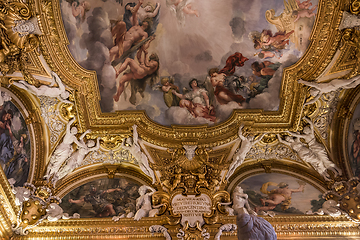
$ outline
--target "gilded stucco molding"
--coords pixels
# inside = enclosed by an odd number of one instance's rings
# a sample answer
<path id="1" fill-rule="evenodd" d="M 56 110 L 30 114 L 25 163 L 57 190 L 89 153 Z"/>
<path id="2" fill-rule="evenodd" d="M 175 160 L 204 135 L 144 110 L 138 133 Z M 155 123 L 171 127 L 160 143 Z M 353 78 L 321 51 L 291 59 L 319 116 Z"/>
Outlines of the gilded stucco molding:
<path id="1" fill-rule="evenodd" d="M 334 218 L 329 216 L 278 216 L 272 217 L 264 216 L 263 218 L 270 222 L 274 227 L 277 234 L 278 239 L 293 239 L 302 238 L 317 239 L 320 237 L 327 237 L 330 239 L 338 239 L 344 236 L 357 236 L 359 232 L 358 224 L 354 223 L 350 221 L 344 216 Z M 224 217 L 219 221 L 224 224 L 229 223 L 235 223 L 235 219 L 231 217 Z M 225 233 L 224 236 L 230 235 L 230 233 Z M 212 227 L 209 232 L 212 232 Z"/>
<path id="2" fill-rule="evenodd" d="M 349 219 L 356 223 L 360 223 L 360 187 L 359 182 L 360 184 L 359 178 L 355 177 L 347 181 L 343 181 L 337 182 L 332 186 L 331 190 L 327 191 L 322 197 L 326 200 L 333 200 L 337 202 L 340 210 L 344 211 Z"/>
<path id="3" fill-rule="evenodd" d="M 344 42 L 344 46 L 341 47 L 341 51 L 340 55 L 337 59 L 335 64 L 334 65 L 330 70 L 328 74 L 330 75 L 333 74 L 345 72 L 345 71 L 354 69 L 356 66 L 357 61 L 358 57 L 357 56 L 356 47 Z"/>
<path id="4" fill-rule="evenodd" d="M 81 165 L 79 166 L 84 166 L 99 163 L 115 164 L 128 163 L 132 163 L 138 165 L 138 164 L 135 158 L 127 151 L 123 149 L 118 149 L 114 150 L 106 151 L 100 150 L 96 152 L 89 153 L 84 159 Z"/>
<path id="5" fill-rule="evenodd" d="M 343 30 L 342 37 L 342 42 L 343 40 L 344 44 L 347 44 L 355 48 L 355 51 L 351 54 L 355 54 L 354 58 L 356 59 L 356 63 L 354 67 L 349 74 L 347 74 L 346 78 L 350 78 L 355 76 L 359 74 L 359 57 L 360 51 L 359 53 L 360 47 L 360 31 L 357 31 L 359 30 L 352 28 L 354 29 L 347 29 Z"/>
<path id="6" fill-rule="evenodd" d="M 351 1 L 350 8 L 350 12 L 353 14 L 359 14 L 360 12 L 360 1 L 356 0 L 352 0 L 354 1 Z"/>
<path id="7" fill-rule="evenodd" d="M 37 9 L 40 13 L 41 25 L 45 34 L 40 37 L 42 51 L 47 62 L 51 68 L 59 70 L 59 75 L 64 79 L 72 79 L 66 83 L 75 89 L 75 99 L 79 116 L 79 126 L 84 129 L 86 125 L 99 126 L 92 135 L 110 134 L 127 133 L 126 124 L 130 122 L 141 122 L 143 129 L 143 139 L 155 144 L 167 147 L 178 147 L 180 141 L 192 140 L 199 141 L 199 144 L 205 147 L 221 145 L 230 142 L 235 138 L 234 133 L 231 129 L 238 124 L 238 121 L 253 121 L 252 131 L 257 132 L 266 130 L 276 132 L 285 128 L 294 128 L 295 119 L 299 119 L 301 110 L 300 104 L 296 104 L 304 93 L 302 90 L 299 95 L 298 87 L 293 76 L 307 78 L 301 73 L 315 74 L 309 70 L 319 69 L 319 73 L 324 69 L 331 59 L 336 49 L 336 44 L 332 44 L 333 48 L 324 48 L 326 42 L 337 42 L 340 34 L 335 30 L 341 18 L 339 5 L 334 1 L 322 1 L 320 6 L 319 19 L 316 23 L 312 36 L 313 43 L 310 47 L 307 54 L 300 60 L 298 64 L 284 71 L 282 94 L 284 97 L 281 104 L 280 111 L 268 113 L 256 110 L 237 111 L 224 123 L 216 127 L 192 127 L 189 133 L 189 128 L 173 127 L 171 129 L 154 123 L 147 118 L 142 111 L 102 114 L 97 103 L 99 99 L 97 86 L 94 73 L 84 71 L 75 63 L 67 49 L 61 46 L 67 45 L 65 33 L 61 21 L 59 5 L 52 1 L 40 1 Z M 318 61 L 320 52 L 324 52 L 328 54 L 321 54 L 328 60 Z M 101 125 L 113 125 L 114 127 L 103 130 Z M 323 37 L 320 44 L 316 41 L 319 36 Z M 268 123 L 275 122 L 278 127 L 273 127 Z M 206 139 L 213 139 L 212 143 L 208 143 Z M 325 66 L 315 66 L 320 62 Z M 119 140 L 113 146 L 118 146 Z M 267 122 L 266 128 L 262 123 Z M 315 35 L 318 31 L 321 35 Z M 288 84 L 291 80 L 294 84 Z M 295 102 L 293 105 L 288 102 Z M 294 105 L 299 107 L 293 108 Z"/>
<path id="8" fill-rule="evenodd" d="M 329 138 L 332 120 L 337 109 L 337 106 L 340 100 L 339 95 L 340 97 L 340 91 L 334 91 L 336 92 L 331 92 L 323 95 L 321 96 L 319 105 L 317 113 L 312 117 L 314 122 L 314 126 L 315 126 L 319 133 L 319 136 L 325 141 L 327 146 L 329 143 Z"/>
<path id="9" fill-rule="evenodd" d="M 12 225 L 16 222 L 16 212 L 20 209 L 16 206 L 15 202 L 15 198 L 12 192 L 12 189 L 6 177 L 4 172 L 1 167 L 0 172 L 0 224 L 1 226 L 4 230 L 3 234 L 9 237 L 13 235 L 12 229 Z"/>
<path id="10" fill-rule="evenodd" d="M 120 219 L 119 222 L 113 222 L 110 218 L 98 219 L 77 219 L 61 220 L 56 222 L 52 222 L 45 220 L 39 225 L 29 230 L 29 234 L 21 239 L 33 239 L 41 237 L 45 237 L 48 239 L 57 239 L 76 237 L 79 239 L 88 239 L 93 237 L 106 239 L 110 238 L 127 239 L 162 239 L 164 235 L 160 234 L 151 235 L 149 227 L 153 225 L 159 225 L 166 226 L 170 235 L 175 237 L 179 229 L 175 226 L 166 225 L 167 220 L 164 215 L 163 217 L 145 218 L 137 222 L 130 219 Z M 355 235 L 359 234 L 358 224 L 353 223 L 343 216 L 336 218 L 328 216 L 308 216 L 299 215 L 295 216 L 276 216 L 272 218 L 268 217 L 263 217 L 273 225 L 278 235 L 279 239 L 283 238 L 300 236 L 305 237 L 318 236 L 320 230 L 322 236 L 328 236 Z M 7 188 L 8 194 L 6 196 L 11 202 L 14 196 L 10 193 L 11 189 L 5 178 L 4 174 L 0 172 L 3 179 L 1 186 Z M 223 216 L 219 216 L 218 223 L 224 224 L 231 223 L 235 223 L 235 217 Z M 218 230 L 219 225 L 207 225 L 206 230 L 211 236 L 215 236 Z M 236 234 L 224 233 L 224 236 L 236 238 Z M 10 210 L 16 209 L 13 203 Z"/>
<path id="11" fill-rule="evenodd" d="M 53 236 L 57 233 L 61 233 L 62 236 L 72 236 L 76 235 L 80 237 L 88 237 L 92 235 L 99 236 L 106 234 L 109 236 L 118 236 L 118 238 L 135 238 L 142 239 L 151 237 L 149 227 L 157 224 L 162 225 L 166 222 L 164 217 L 158 217 L 156 218 L 144 218 L 136 222 L 131 219 L 120 219 L 119 221 L 115 222 L 108 218 L 102 219 L 77 219 L 61 220 L 62 227 L 57 226 L 58 224 L 54 222 L 45 221 L 36 228 L 30 230 L 27 238 L 38 237 L 42 236 L 44 234 L 48 236 Z"/>
<path id="12" fill-rule="evenodd" d="M 25 80 L 31 84 L 39 84 L 39 81 L 33 77 L 28 68 L 30 64 L 39 66 L 39 60 L 35 60 L 34 56 L 30 57 L 29 53 L 34 53 L 35 55 L 39 55 L 38 49 L 39 43 L 38 36 L 42 34 L 41 25 L 37 16 L 33 10 L 33 5 L 30 1 L 26 4 L 21 1 L 14 0 L 12 1 L 7 1 L 2 3 L 0 7 L 1 9 L 0 23 L 1 39 L 0 62 L 0 71 L 3 76 L 7 75 L 11 75 L 15 72 L 20 72 Z M 39 72 L 43 72 L 44 68 L 41 66 Z"/>
<path id="13" fill-rule="evenodd" d="M 41 237 L 46 237 L 46 239 L 61 239 L 75 237 L 78 239 L 88 239 L 96 237 L 98 239 L 111 239 L 115 238 L 120 239 L 164 239 L 163 234 L 155 234 L 152 236 L 148 228 L 154 224 L 165 225 L 165 217 L 157 217 L 155 218 L 144 218 L 138 222 L 134 223 L 133 221 L 126 219 L 122 219 L 115 223 L 108 219 L 96 220 L 92 219 L 82 220 L 61 220 L 61 228 L 54 223 L 45 221 L 37 227 L 29 230 L 29 234 L 21 239 L 35 239 Z M 340 217 L 336 218 L 327 216 L 277 216 L 273 217 L 263 217 L 273 225 L 279 239 L 284 239 L 300 237 L 304 238 L 319 237 L 334 237 L 334 239 L 344 236 L 355 236 L 359 234 L 358 224 L 351 222 L 345 217 Z M 164 225 L 173 239 L 177 239 L 176 236 L 180 228 L 174 226 Z M 215 225 L 211 226 L 207 226 L 206 229 L 210 236 L 215 236 L 220 225 Z M 219 221 L 223 224 L 235 224 L 235 217 L 221 217 Z M 222 233 L 226 239 L 237 239 L 236 233 Z"/>
<path id="14" fill-rule="evenodd" d="M 57 105 L 59 101 L 57 99 L 48 97 L 39 97 L 40 103 L 41 115 L 43 118 L 49 130 L 50 134 L 50 149 L 54 149 L 60 138 L 61 134 L 64 130 L 65 129 L 65 125 L 59 118 L 59 111 L 56 106 Z"/>

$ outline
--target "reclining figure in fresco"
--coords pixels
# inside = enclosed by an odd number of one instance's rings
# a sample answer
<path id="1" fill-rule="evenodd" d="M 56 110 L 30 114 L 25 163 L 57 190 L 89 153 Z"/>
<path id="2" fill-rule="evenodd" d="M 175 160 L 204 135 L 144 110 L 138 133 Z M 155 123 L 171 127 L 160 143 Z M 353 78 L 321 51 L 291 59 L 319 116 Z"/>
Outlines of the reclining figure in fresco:
<path id="1" fill-rule="evenodd" d="M 134 125 L 132 126 L 133 130 L 133 138 L 129 137 L 123 140 L 121 146 L 123 149 L 128 150 L 137 161 L 141 170 L 147 175 L 152 178 L 153 182 L 152 183 L 154 184 L 156 180 L 153 170 L 150 168 L 147 156 L 142 152 L 140 147 L 138 143 L 138 138 L 137 127 L 138 126 Z"/>
<path id="2" fill-rule="evenodd" d="M 191 90 L 185 94 L 181 94 L 176 92 L 173 88 L 172 93 L 180 99 L 179 106 L 188 110 L 189 112 L 194 118 L 201 117 L 213 122 L 217 121 L 216 120 L 214 106 L 210 104 L 210 101 L 207 90 L 200 86 L 197 79 L 193 78 L 189 83 Z"/>
<path id="3" fill-rule="evenodd" d="M 74 143 L 78 146 L 86 149 L 86 145 L 79 142 L 77 138 L 76 137 L 77 132 L 78 134 L 78 129 L 75 127 L 70 128 L 73 123 L 74 123 L 75 119 L 74 117 L 67 125 L 66 128 L 66 132 L 62 142 L 56 148 L 49 161 L 44 179 L 49 180 L 51 176 L 56 175 L 63 164 L 71 155 L 73 152 L 72 144 Z M 87 131 L 81 135 L 80 139 L 84 138 L 85 135 L 90 132 L 89 130 Z"/>
<path id="4" fill-rule="evenodd" d="M 313 99 L 309 101 L 304 103 L 305 106 L 308 105 L 315 103 L 319 98 L 322 94 L 326 93 L 340 89 L 349 89 L 354 88 L 358 85 L 360 84 L 360 75 L 359 75 L 349 79 L 334 79 L 329 82 L 324 82 L 320 83 L 314 82 L 310 82 L 299 79 L 298 82 L 310 87 L 311 87 L 310 92 L 310 94 L 314 97 Z"/>
<path id="5" fill-rule="evenodd" d="M 242 187 L 238 186 L 234 189 L 233 196 L 233 208 L 235 213 L 237 217 L 236 219 L 237 229 L 237 235 L 239 240 L 248 240 L 252 239 L 263 240 L 273 240 L 277 239 L 275 231 L 271 224 L 263 218 L 256 216 L 257 215 L 250 207 L 248 201 L 248 195 L 244 193 Z"/>
<path id="6" fill-rule="evenodd" d="M 53 81 L 49 86 L 45 85 L 41 85 L 41 86 L 37 88 L 23 80 L 21 80 L 17 82 L 13 82 L 12 84 L 33 94 L 37 96 L 46 96 L 56 98 L 62 102 L 70 104 L 72 104 L 73 103 L 67 100 L 69 96 L 70 95 L 68 91 L 66 91 L 65 86 L 62 82 L 58 75 L 54 72 L 50 72 L 53 77 Z M 58 87 L 51 87 L 54 83 L 58 83 Z"/>
<path id="7" fill-rule="evenodd" d="M 245 157 L 252 147 L 254 145 L 261 141 L 261 140 L 265 134 L 264 132 L 259 138 L 255 140 L 255 136 L 251 135 L 247 137 L 244 136 L 242 132 L 244 125 L 242 124 L 239 128 L 238 135 L 241 140 L 241 147 L 237 150 L 233 156 L 232 160 L 233 160 L 230 166 L 226 176 L 226 179 L 230 179 L 229 178 L 235 171 L 244 161 Z"/>
<path id="8" fill-rule="evenodd" d="M 298 181 L 299 185 L 299 188 L 295 189 L 290 189 L 288 184 L 283 182 L 280 182 L 279 184 L 271 182 L 267 182 L 263 184 L 260 190 L 262 193 L 267 195 L 269 196 L 265 199 L 261 198 L 260 200 L 262 205 L 261 207 L 256 207 L 255 210 L 256 212 L 263 211 L 267 211 L 275 209 L 277 205 L 281 204 L 281 208 L 283 211 L 288 210 L 291 204 L 291 198 L 293 193 L 302 192 L 304 191 L 304 187 L 306 183 L 302 181 Z M 276 186 L 278 187 L 270 191 L 268 189 L 269 186 Z"/>

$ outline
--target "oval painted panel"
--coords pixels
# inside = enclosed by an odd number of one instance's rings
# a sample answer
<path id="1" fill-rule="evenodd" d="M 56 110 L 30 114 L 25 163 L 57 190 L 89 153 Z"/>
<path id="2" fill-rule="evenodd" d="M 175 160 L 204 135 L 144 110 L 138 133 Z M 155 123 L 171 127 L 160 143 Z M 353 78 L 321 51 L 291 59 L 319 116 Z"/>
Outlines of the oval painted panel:
<path id="1" fill-rule="evenodd" d="M 279 108 L 279 94 L 283 69 L 295 63 L 304 53 L 309 43 L 309 38 L 317 10 L 317 0 L 268 0 L 264 1 L 232 0 L 158 0 L 147 0 L 142 2 L 125 0 L 60 0 L 62 17 L 70 44 L 69 49 L 76 61 L 87 70 L 96 70 L 101 97 L 100 105 L 103 112 L 110 112 L 120 110 L 145 110 L 149 117 L 160 124 L 212 124 L 221 122 L 228 118 L 233 109 L 249 109 L 254 108 L 275 111 Z"/>

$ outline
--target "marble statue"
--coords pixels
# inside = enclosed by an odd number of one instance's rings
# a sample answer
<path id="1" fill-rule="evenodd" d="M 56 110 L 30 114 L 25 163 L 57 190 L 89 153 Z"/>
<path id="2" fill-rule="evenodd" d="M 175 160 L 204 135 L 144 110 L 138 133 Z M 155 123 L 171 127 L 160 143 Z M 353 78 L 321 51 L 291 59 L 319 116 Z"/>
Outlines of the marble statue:
<path id="1" fill-rule="evenodd" d="M 134 125 L 132 126 L 133 130 L 133 138 L 129 137 L 123 140 L 121 146 L 124 149 L 129 151 L 134 157 L 137 161 L 141 170 L 147 175 L 153 179 L 152 183 L 154 184 L 156 180 L 153 170 L 150 168 L 148 159 L 146 155 L 142 152 L 140 147 L 138 143 L 138 138 L 137 127 L 138 126 Z"/>
<path id="2" fill-rule="evenodd" d="M 354 88 L 358 85 L 360 84 L 360 75 L 359 75 L 349 79 L 334 79 L 329 82 L 324 82 L 320 83 L 314 82 L 310 82 L 299 79 L 298 82 L 304 84 L 304 85 L 312 87 L 310 90 L 310 93 L 314 98 L 308 102 L 307 102 L 303 105 L 307 105 L 315 103 L 323 93 L 326 93 L 340 89 L 347 89 Z"/>
<path id="3" fill-rule="evenodd" d="M 342 175 L 342 170 L 337 167 L 329 158 L 327 154 L 327 152 L 324 146 L 316 140 L 315 136 L 313 123 L 307 118 L 303 119 L 308 122 L 309 126 L 304 127 L 303 132 L 303 134 L 300 134 L 288 131 L 286 132 L 288 133 L 295 137 L 304 139 L 308 145 L 308 147 L 318 158 L 323 164 L 326 170 L 327 169 L 333 171 L 335 177 Z"/>
<path id="4" fill-rule="evenodd" d="M 49 161 L 44 179 L 45 179 L 49 180 L 51 176 L 55 175 L 58 171 L 62 165 L 71 155 L 73 151 L 72 144 L 74 143 L 80 147 L 86 148 L 86 146 L 79 142 L 76 136 L 78 129 L 75 127 L 70 128 L 73 123 L 74 123 L 75 119 L 74 117 L 72 120 L 70 120 L 66 127 L 66 132 L 62 142 L 56 148 Z M 88 133 L 86 131 L 83 135 Z"/>
<path id="5" fill-rule="evenodd" d="M 12 84 L 33 94 L 37 96 L 46 96 L 56 98 L 62 102 L 71 104 L 73 103 L 68 100 L 67 100 L 69 96 L 70 95 L 68 91 L 66 91 L 65 86 L 62 82 L 58 75 L 54 72 L 51 72 L 53 79 L 52 83 L 48 86 L 49 85 L 42 85 L 38 88 L 30 84 L 23 80 L 21 80 L 17 82 L 13 82 Z M 59 84 L 58 85 L 58 87 L 53 87 L 51 86 L 55 83 Z"/>
<path id="6" fill-rule="evenodd" d="M 148 186 L 144 185 L 140 187 L 138 191 L 140 195 L 140 196 L 136 201 L 136 208 L 137 212 L 135 213 L 134 220 L 138 221 L 139 220 L 144 217 L 148 217 L 146 216 L 152 217 L 154 216 L 153 212 L 157 210 L 158 209 L 153 209 L 152 204 L 151 198 L 154 192 L 155 194 L 156 190 Z M 159 207 L 161 206 L 157 206 L 155 207 Z M 150 190 L 150 192 L 147 191 Z"/>
<path id="7" fill-rule="evenodd" d="M 237 217 L 236 221 L 237 225 L 237 235 L 239 240 L 250 240 L 254 239 L 259 240 L 273 240 L 277 239 L 276 233 L 275 233 L 274 229 L 270 223 L 264 219 L 260 217 L 256 216 L 256 214 L 250 207 L 248 201 L 248 195 L 244 193 L 242 187 L 238 186 L 234 189 L 233 196 L 233 208 Z"/>
<path id="8" fill-rule="evenodd" d="M 232 197 L 233 199 L 233 204 L 232 208 L 234 209 L 234 212 L 236 215 L 246 213 L 244 214 L 249 214 L 256 215 L 258 214 L 253 210 L 251 209 L 249 204 L 248 201 L 248 195 L 242 191 L 244 190 L 239 186 L 237 186 L 234 190 Z"/>
<path id="9" fill-rule="evenodd" d="M 53 178 L 52 181 L 54 185 L 55 185 L 57 181 L 63 178 L 81 165 L 82 162 L 86 155 L 90 152 L 99 150 L 100 146 L 100 138 L 97 138 L 97 141 L 96 146 L 94 141 L 93 140 L 89 140 L 85 145 L 85 143 L 83 139 L 86 134 L 90 132 L 90 129 L 80 136 L 79 141 L 82 145 L 78 146 L 78 150 L 76 152 L 72 153 L 70 157 L 66 160 L 66 164 L 65 164 L 60 168 L 58 172 L 55 173 Z"/>
<path id="10" fill-rule="evenodd" d="M 227 180 L 243 162 L 247 154 L 250 150 L 252 146 L 261 141 L 261 140 L 265 134 L 265 133 L 260 136 L 257 140 L 254 140 L 255 136 L 251 135 L 247 137 L 244 136 L 242 132 L 244 125 L 242 124 L 239 129 L 238 134 L 238 135 L 241 140 L 241 147 L 237 150 L 233 156 L 231 165 L 230 166 L 226 176 Z"/>

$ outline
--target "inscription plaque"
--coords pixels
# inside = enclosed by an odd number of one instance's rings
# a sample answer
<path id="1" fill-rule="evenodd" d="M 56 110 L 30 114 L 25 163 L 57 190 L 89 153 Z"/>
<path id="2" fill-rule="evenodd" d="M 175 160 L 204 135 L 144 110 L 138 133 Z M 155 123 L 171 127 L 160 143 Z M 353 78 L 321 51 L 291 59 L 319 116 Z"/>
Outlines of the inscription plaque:
<path id="1" fill-rule="evenodd" d="M 204 224 L 203 213 L 211 213 L 211 209 L 212 202 L 209 196 L 205 194 L 201 194 L 200 196 L 191 195 L 185 196 L 178 194 L 172 200 L 172 205 L 174 214 L 180 213 L 182 216 L 181 223 L 184 227 L 187 220 L 188 224 L 192 227 L 196 226 L 196 222 L 199 222 L 201 226 Z"/>

